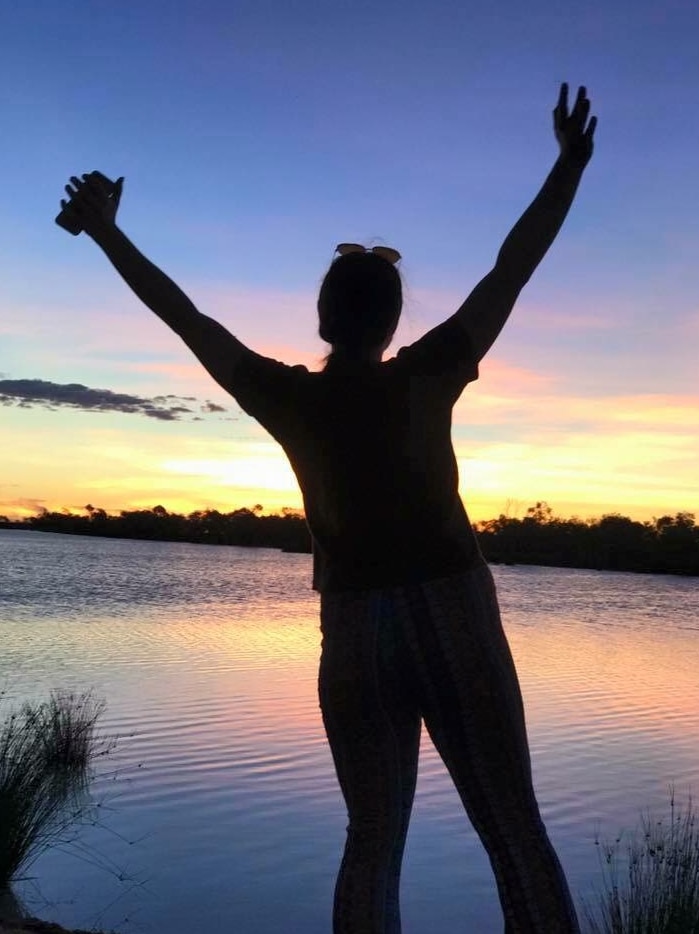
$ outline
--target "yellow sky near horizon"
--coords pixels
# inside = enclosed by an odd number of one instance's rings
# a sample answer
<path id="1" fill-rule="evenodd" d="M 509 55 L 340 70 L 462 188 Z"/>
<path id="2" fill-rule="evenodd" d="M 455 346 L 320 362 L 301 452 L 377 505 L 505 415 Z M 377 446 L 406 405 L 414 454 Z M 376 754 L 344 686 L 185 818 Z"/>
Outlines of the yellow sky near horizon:
<path id="1" fill-rule="evenodd" d="M 162 505 L 171 511 L 185 513 L 208 508 L 226 511 L 261 504 L 267 512 L 303 507 L 295 478 L 279 446 L 251 421 L 237 437 L 211 436 L 211 426 L 172 423 L 137 426 L 122 424 L 135 417 L 65 412 L 49 421 L 41 410 L 5 410 L 2 417 L 11 423 L 17 418 L 16 443 L 3 452 L 4 476 L 20 477 L 22 482 L 0 488 L 0 513 L 16 518 L 34 514 L 42 507 L 80 512 L 88 502 L 109 512 Z M 692 468 L 692 449 L 696 442 L 684 406 L 675 423 L 634 425 L 635 400 L 631 399 L 629 411 L 617 410 L 596 436 L 583 429 L 554 430 L 546 437 L 544 412 L 531 416 L 539 427 L 536 436 L 503 440 L 502 433 L 476 438 L 478 423 L 465 429 L 460 406 L 455 413 L 455 446 L 461 479 L 460 490 L 473 522 L 503 514 L 521 515 L 538 500 L 548 501 L 556 515 L 594 518 L 613 511 L 641 520 L 682 511 L 699 511 L 699 483 Z M 485 428 L 488 409 L 493 419 L 497 408 L 507 402 L 480 398 Z"/>
<path id="2" fill-rule="evenodd" d="M 556 515 L 589 519 L 616 512 L 641 520 L 684 511 L 699 513 L 699 436 L 696 430 L 699 394 L 684 377 L 674 386 L 662 380 L 627 380 L 622 357 L 597 371 L 556 332 L 557 356 L 550 357 L 546 343 L 552 332 L 546 307 L 526 301 L 492 353 L 482 362 L 480 379 L 466 390 L 454 409 L 453 434 L 461 481 L 461 492 L 473 522 L 503 514 L 521 515 L 539 499 L 550 503 Z M 294 476 L 279 446 L 226 395 L 173 335 L 132 300 L 118 319 L 109 301 L 103 315 L 110 326 L 84 330 L 85 336 L 59 362 L 71 374 L 81 358 L 91 364 L 82 379 L 93 388 L 111 385 L 116 391 L 140 393 L 146 400 L 168 392 L 195 399 L 193 407 L 208 399 L 227 408 L 225 414 L 208 416 L 202 421 L 161 421 L 141 415 L 52 406 L 3 406 L 0 411 L 1 436 L 12 440 L 0 450 L 0 514 L 14 518 L 33 515 L 41 508 L 79 512 L 88 502 L 109 512 L 160 505 L 181 514 L 208 508 L 228 511 L 261 503 L 267 512 L 303 506 Z M 318 369 L 323 354 L 319 340 L 309 341 L 308 328 L 294 345 L 281 336 L 274 342 L 251 340 L 260 353 Z M 417 338 L 431 323 L 419 308 L 436 308 L 436 317 L 455 304 L 454 294 L 418 293 L 413 296 L 414 308 L 400 328 L 396 347 Z M 48 361 L 60 331 L 57 319 L 48 319 L 40 347 Z M 595 326 L 589 315 L 569 313 L 565 320 L 570 334 Z M 311 300 L 306 294 L 289 306 L 298 316 Z M 533 334 L 534 343 L 522 354 L 521 334 Z M 133 357 L 134 333 L 138 335 L 141 356 Z M 211 303 L 229 306 L 224 294 Z M 17 328 L 25 327 L 16 311 Z M 260 309 L 272 298 L 264 294 Z M 248 300 L 236 294 L 234 304 Z"/>

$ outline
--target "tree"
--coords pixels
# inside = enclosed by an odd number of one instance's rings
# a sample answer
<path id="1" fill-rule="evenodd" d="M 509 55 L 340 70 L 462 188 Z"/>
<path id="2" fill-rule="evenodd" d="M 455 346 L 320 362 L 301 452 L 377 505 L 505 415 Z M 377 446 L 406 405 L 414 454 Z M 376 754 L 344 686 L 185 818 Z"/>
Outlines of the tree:
<path id="1" fill-rule="evenodd" d="M 527 509 L 527 519 L 530 519 L 539 524 L 547 524 L 553 521 L 553 511 L 546 501 L 538 501 L 535 505 Z"/>

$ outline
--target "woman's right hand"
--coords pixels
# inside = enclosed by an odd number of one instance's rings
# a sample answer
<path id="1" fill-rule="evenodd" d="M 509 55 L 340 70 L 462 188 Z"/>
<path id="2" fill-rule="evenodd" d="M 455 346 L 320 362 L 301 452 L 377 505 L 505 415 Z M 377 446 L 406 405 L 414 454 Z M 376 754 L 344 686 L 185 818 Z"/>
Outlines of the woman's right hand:
<path id="1" fill-rule="evenodd" d="M 123 176 L 113 182 L 101 173 L 94 171 L 79 178 L 73 175 L 70 179 L 71 184 L 64 186 L 70 200 L 61 199 L 61 209 L 69 211 L 87 234 L 93 237 L 106 227 L 114 225 L 123 186 Z"/>

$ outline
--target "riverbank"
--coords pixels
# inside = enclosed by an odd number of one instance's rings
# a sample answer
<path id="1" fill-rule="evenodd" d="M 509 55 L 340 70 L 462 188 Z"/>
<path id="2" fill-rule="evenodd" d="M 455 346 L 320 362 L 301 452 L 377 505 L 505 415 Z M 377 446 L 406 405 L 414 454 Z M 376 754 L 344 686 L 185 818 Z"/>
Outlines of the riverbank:
<path id="1" fill-rule="evenodd" d="M 0 934 L 99 934 L 99 932 L 76 929 L 67 929 L 57 924 L 30 918 L 11 922 L 0 920 Z"/>

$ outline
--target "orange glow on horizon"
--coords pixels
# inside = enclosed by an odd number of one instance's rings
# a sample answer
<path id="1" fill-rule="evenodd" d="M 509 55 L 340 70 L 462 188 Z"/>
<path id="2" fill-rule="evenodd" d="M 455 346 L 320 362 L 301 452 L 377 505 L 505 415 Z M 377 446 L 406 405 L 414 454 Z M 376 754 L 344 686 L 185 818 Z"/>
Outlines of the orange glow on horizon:
<path id="1" fill-rule="evenodd" d="M 13 522 L 34 516 L 44 507 L 51 512 L 67 511 L 81 515 L 87 502 L 115 516 L 123 510 L 149 510 L 161 504 L 168 512 L 188 515 L 196 511 L 215 510 L 225 513 L 261 505 L 263 514 L 275 514 L 287 509 L 303 514 L 303 504 L 300 492 L 249 487 L 233 487 L 223 490 L 221 486 L 207 488 L 199 484 L 196 491 L 161 491 L 161 496 L 150 492 L 137 493 L 133 491 L 104 489 L 98 493 L 94 490 L 78 500 L 61 496 L 50 496 L 23 504 L 9 500 L 0 501 L 0 513 Z M 614 501 L 593 503 L 571 499 L 547 498 L 540 496 L 515 496 L 509 497 L 487 496 L 474 489 L 470 495 L 462 495 L 470 520 L 474 523 L 485 521 L 504 515 L 514 518 L 523 518 L 528 508 L 542 499 L 552 507 L 555 518 L 566 519 L 575 517 L 584 520 L 594 520 L 608 514 L 621 514 L 635 521 L 644 522 L 665 515 L 673 516 L 680 512 L 698 512 L 681 506 L 651 505 L 624 505 Z"/>
<path id="2" fill-rule="evenodd" d="M 493 378 L 503 392 L 482 393 L 479 405 L 487 410 L 485 419 L 473 414 L 465 398 L 455 409 L 454 445 L 460 472 L 460 491 L 472 521 L 479 522 L 505 514 L 521 517 L 536 501 L 546 501 L 559 518 L 594 519 L 613 512 L 641 521 L 685 511 L 699 513 L 699 476 L 696 471 L 697 437 L 694 428 L 699 398 L 646 396 L 644 412 L 649 422 L 640 421 L 641 397 L 591 401 L 551 395 L 530 398 L 524 409 L 505 384 L 522 382 L 523 374 L 506 367 L 495 368 Z M 4 487 L 0 488 L 0 514 L 14 519 L 34 515 L 39 509 L 81 511 L 88 502 L 111 513 L 160 505 L 171 511 L 187 514 L 204 508 L 228 512 L 261 504 L 266 512 L 303 508 L 295 477 L 280 447 L 245 415 L 228 424 L 153 424 L 124 415 L 111 416 L 8 408 L 3 415 L 13 440 L 2 456 Z M 547 379 L 536 377 L 541 389 L 548 390 Z"/>

